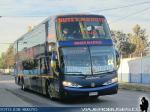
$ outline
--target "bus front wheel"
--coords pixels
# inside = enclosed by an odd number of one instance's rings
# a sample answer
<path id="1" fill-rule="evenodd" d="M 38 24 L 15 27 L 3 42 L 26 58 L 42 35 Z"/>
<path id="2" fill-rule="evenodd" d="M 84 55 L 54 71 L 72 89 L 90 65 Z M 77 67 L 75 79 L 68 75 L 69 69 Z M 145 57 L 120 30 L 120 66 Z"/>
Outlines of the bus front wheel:
<path id="1" fill-rule="evenodd" d="M 53 94 L 53 90 L 52 87 L 53 89 L 51 82 L 47 82 L 46 85 L 46 93 L 48 97 L 52 100 L 54 100 Z"/>

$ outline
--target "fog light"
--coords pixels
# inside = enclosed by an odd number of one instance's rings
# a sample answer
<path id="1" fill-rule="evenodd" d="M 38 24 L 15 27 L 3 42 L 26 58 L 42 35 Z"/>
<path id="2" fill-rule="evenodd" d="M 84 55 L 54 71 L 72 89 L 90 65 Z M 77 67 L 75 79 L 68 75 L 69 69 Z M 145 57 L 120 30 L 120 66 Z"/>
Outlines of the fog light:
<path id="1" fill-rule="evenodd" d="M 118 78 L 116 77 L 104 83 L 103 85 L 109 85 L 113 83 L 118 82 Z"/>

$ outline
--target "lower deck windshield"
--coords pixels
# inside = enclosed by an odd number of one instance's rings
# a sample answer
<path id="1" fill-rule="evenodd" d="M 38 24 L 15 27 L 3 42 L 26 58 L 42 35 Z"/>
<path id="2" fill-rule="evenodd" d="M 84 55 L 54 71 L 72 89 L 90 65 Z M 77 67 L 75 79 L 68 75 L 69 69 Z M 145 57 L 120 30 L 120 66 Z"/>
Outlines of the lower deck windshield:
<path id="1" fill-rule="evenodd" d="M 78 74 L 87 75 L 98 74 L 108 72 L 115 70 L 115 56 L 113 47 L 109 46 L 110 47 L 106 46 L 105 47 L 101 46 L 92 46 L 88 47 L 89 46 L 85 47 L 76 47 L 62 48 L 62 57 L 64 68 L 63 66 L 64 72 L 64 74 L 73 74 L 77 75 Z"/>
<path id="2" fill-rule="evenodd" d="M 89 52 L 87 47 L 73 47 L 69 48 L 62 48 L 63 54 L 64 66 L 64 70 L 65 74 L 91 74 L 91 66 Z"/>

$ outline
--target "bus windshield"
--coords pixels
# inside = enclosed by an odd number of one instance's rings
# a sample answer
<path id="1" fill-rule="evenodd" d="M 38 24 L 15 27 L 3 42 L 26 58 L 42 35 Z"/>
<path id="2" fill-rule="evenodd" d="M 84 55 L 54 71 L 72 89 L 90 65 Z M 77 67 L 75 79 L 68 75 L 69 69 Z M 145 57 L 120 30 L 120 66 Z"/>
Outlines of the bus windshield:
<path id="1" fill-rule="evenodd" d="M 90 58 L 89 51 L 87 47 L 70 47 L 68 48 L 62 48 L 63 55 L 64 65 L 64 73 L 67 74 L 82 74 L 86 75 L 91 74 L 91 67 Z"/>
<path id="2" fill-rule="evenodd" d="M 99 39 L 110 39 L 110 31 L 105 18 L 99 17 L 100 16 L 95 17 L 96 16 L 92 17 L 61 17 L 57 18 L 57 28 L 58 28 L 57 32 L 57 36 L 58 40 L 62 41 L 69 40 L 76 40 Z"/>
<path id="3" fill-rule="evenodd" d="M 64 74 L 76 74 L 91 75 L 109 72 L 111 72 L 115 70 L 115 57 L 114 50 L 112 46 L 87 46 L 85 47 L 76 47 L 62 48 L 64 68 Z"/>
<path id="4" fill-rule="evenodd" d="M 106 72 L 110 72 L 115 70 L 115 57 L 114 50 L 112 46 L 90 46 L 90 50 L 92 63 L 92 68 L 93 74 L 97 74 Z"/>

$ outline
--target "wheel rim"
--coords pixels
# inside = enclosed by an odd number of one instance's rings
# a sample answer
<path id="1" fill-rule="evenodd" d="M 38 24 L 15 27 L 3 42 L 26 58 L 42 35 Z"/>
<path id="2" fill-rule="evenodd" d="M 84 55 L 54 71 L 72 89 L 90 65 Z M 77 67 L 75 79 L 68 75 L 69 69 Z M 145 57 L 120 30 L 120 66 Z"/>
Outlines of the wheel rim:
<path id="1" fill-rule="evenodd" d="M 52 93 L 52 86 L 50 84 L 48 87 L 48 93 L 50 98 L 53 98 Z"/>
<path id="2" fill-rule="evenodd" d="M 24 90 L 25 89 L 24 84 L 23 82 L 22 86 L 22 90 Z"/>

